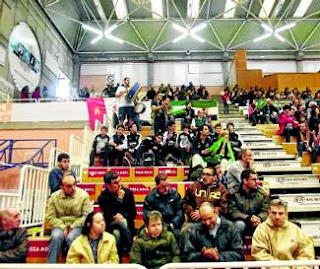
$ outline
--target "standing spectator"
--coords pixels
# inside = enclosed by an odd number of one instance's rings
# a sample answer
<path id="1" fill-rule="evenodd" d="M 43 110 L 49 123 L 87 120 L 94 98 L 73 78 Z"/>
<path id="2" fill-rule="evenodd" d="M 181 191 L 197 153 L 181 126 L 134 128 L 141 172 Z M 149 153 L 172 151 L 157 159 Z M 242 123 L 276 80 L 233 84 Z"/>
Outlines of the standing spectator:
<path id="1" fill-rule="evenodd" d="M 108 135 L 107 136 L 108 129 L 105 125 L 100 128 L 100 134 L 96 135 L 93 142 L 92 150 L 90 156 L 90 166 L 94 166 L 94 160 L 95 156 L 98 156 L 102 158 L 103 162 L 103 166 L 108 166 L 108 161 L 111 149 L 109 147 L 109 143 L 110 139 Z"/>
<path id="2" fill-rule="evenodd" d="M 312 240 L 295 224 L 289 221 L 288 220 L 288 210 L 286 202 L 279 199 L 271 200 L 268 211 L 268 218 L 265 222 L 258 226 L 252 237 L 252 248 L 251 252 L 254 259 L 262 261 L 275 260 L 311 260 L 315 259 L 314 246 Z"/>
<path id="3" fill-rule="evenodd" d="M 27 254 L 28 247 L 27 238 L 27 232 L 25 228 L 20 228 L 20 213 L 18 209 L 12 208 L 5 208 L 0 210 L 0 263 L 25 263 Z"/>
<path id="4" fill-rule="evenodd" d="M 253 167 L 253 155 L 251 150 L 249 149 L 242 149 L 240 153 L 240 160 L 237 161 L 232 164 L 229 168 L 226 175 L 227 181 L 227 188 L 230 194 L 234 194 L 234 193 L 238 192 L 239 186 L 241 182 L 241 174 L 243 170 L 248 169 L 252 169 Z"/>
<path id="5" fill-rule="evenodd" d="M 22 88 L 20 94 L 20 102 L 29 102 L 29 88 L 30 87 L 26 86 Z"/>
<path id="6" fill-rule="evenodd" d="M 32 98 L 37 100 L 41 98 L 41 91 L 40 86 L 37 86 L 32 94 Z"/>
<path id="7" fill-rule="evenodd" d="M 224 108 L 224 114 L 229 114 L 229 106 L 231 103 L 231 97 L 228 86 L 224 91 L 223 95 L 222 96 L 222 100 Z"/>
<path id="8" fill-rule="evenodd" d="M 168 263 L 180 263 L 180 251 L 177 243 L 173 233 L 169 232 L 166 227 L 162 223 L 162 214 L 158 211 L 151 211 L 148 215 L 145 222 L 145 227 L 142 227 L 139 232 L 137 238 L 133 244 L 132 249 L 130 253 L 131 262 L 143 265 L 149 269 L 157 269 L 164 265 Z"/>
<path id="9" fill-rule="evenodd" d="M 125 150 L 127 147 L 127 138 L 125 134 L 123 134 L 124 130 L 124 128 L 122 125 L 118 125 L 116 131 L 116 133 L 112 135 L 109 144 L 112 147 L 109 159 L 111 165 L 120 166 L 122 166 L 124 154 L 125 154 Z"/>
<path id="10" fill-rule="evenodd" d="M 239 187 L 239 191 L 230 196 L 229 203 L 229 213 L 231 217 L 243 238 L 246 234 L 251 236 L 258 225 L 267 219 L 267 214 L 269 201 L 269 197 L 263 188 L 258 185 L 258 178 L 256 173 L 250 169 L 246 169 L 241 174 L 241 183 Z"/>
<path id="11" fill-rule="evenodd" d="M 219 182 L 214 166 L 209 162 L 207 167 L 203 169 L 201 177 L 198 181 L 193 183 L 186 191 L 185 197 L 183 198 L 182 203 L 184 209 L 189 218 L 189 222 L 196 222 L 200 220 L 199 206 L 205 201 L 209 202 L 215 206 L 218 213 L 227 214 L 228 208 L 228 192 L 225 186 Z"/>
<path id="12" fill-rule="evenodd" d="M 82 234 L 74 240 L 67 255 L 66 264 L 77 264 L 88 263 L 92 264 L 115 263 L 119 263 L 119 258 L 117 253 L 116 242 L 114 236 L 109 233 L 105 232 L 106 227 L 103 215 L 97 212 L 92 212 L 87 215 L 82 231 Z"/>
<path id="13" fill-rule="evenodd" d="M 163 133 L 165 132 L 167 128 L 167 124 L 169 121 L 169 114 L 170 100 L 168 97 L 164 97 L 160 104 L 158 94 L 156 94 L 156 96 L 154 100 L 153 100 L 151 104 L 152 110 L 155 114 L 154 121 L 154 132 L 157 133 L 160 131 Z"/>
<path id="14" fill-rule="evenodd" d="M 57 166 L 50 171 L 49 178 L 49 184 L 51 192 L 52 193 L 56 191 L 60 190 L 61 181 L 64 175 L 68 173 L 70 173 L 73 177 L 77 178 L 74 172 L 70 170 L 70 156 L 66 153 L 62 153 L 58 155 L 57 162 Z"/>
<path id="15" fill-rule="evenodd" d="M 183 246 L 183 257 L 186 262 L 227 262 L 240 261 L 244 260 L 243 249 L 243 243 L 240 234 L 234 225 L 223 217 L 218 215 L 217 211 L 212 204 L 208 202 L 205 202 L 200 206 L 199 211 L 201 222 L 194 225 L 194 226 L 190 231 L 188 238 Z"/>
<path id="16" fill-rule="evenodd" d="M 132 238 L 135 233 L 134 220 L 136 216 L 136 210 L 135 205 L 134 196 L 132 191 L 122 186 L 121 179 L 117 173 L 111 171 L 106 173 L 104 177 L 104 181 L 106 185 L 106 188 L 101 194 L 98 198 L 98 203 L 102 211 L 103 211 L 107 229 L 107 231 L 111 233 L 116 237 L 118 253 L 119 254 L 120 262 L 124 253 L 128 252 L 130 250 L 132 242 Z"/>
<path id="17" fill-rule="evenodd" d="M 52 194 L 48 202 L 45 218 L 48 224 L 52 226 L 51 237 L 49 247 L 48 255 L 47 259 L 48 263 L 57 263 L 60 252 L 64 241 L 66 242 L 67 249 L 69 249 L 72 243 L 80 234 L 85 221 L 86 216 L 93 210 L 92 204 L 90 202 L 89 196 L 87 192 L 77 187 L 76 186 L 75 178 L 70 175 L 65 175 L 61 181 L 61 190 L 58 191 Z"/>
<path id="18" fill-rule="evenodd" d="M 182 127 L 186 126 L 186 125 L 190 126 L 194 117 L 195 117 L 195 112 L 190 101 L 189 100 L 186 104 L 185 112 L 184 113 L 182 119 Z"/>
<path id="19" fill-rule="evenodd" d="M 125 77 L 122 85 L 118 87 L 115 95 L 118 99 L 119 100 L 118 107 L 119 107 L 118 111 L 119 125 L 124 125 L 124 121 L 127 117 L 128 122 L 128 126 L 131 125 L 134 121 L 135 117 L 133 100 L 129 100 L 128 97 L 129 90 L 130 86 L 130 78 L 126 77 Z"/>
<path id="20" fill-rule="evenodd" d="M 49 96 L 48 90 L 47 86 L 43 86 L 42 91 L 42 97 L 44 98 L 48 98 Z"/>
<path id="21" fill-rule="evenodd" d="M 181 227 L 184 223 L 185 219 L 184 213 L 181 204 L 181 198 L 179 193 L 174 189 L 170 188 L 168 176 L 164 174 L 159 174 L 155 177 L 156 187 L 147 195 L 145 199 L 143 208 L 144 216 L 144 220 L 146 221 L 150 212 L 156 210 L 160 212 L 163 217 L 163 221 L 166 225 L 169 231 L 173 232 L 177 239 L 179 234 Z"/>

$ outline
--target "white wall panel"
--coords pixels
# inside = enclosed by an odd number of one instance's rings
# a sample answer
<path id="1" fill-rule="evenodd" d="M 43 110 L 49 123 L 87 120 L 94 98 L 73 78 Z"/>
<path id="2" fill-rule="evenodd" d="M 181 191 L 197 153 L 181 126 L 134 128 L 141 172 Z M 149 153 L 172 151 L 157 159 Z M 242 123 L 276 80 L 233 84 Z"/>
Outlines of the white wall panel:
<path id="1" fill-rule="evenodd" d="M 223 86 L 224 84 L 223 77 L 222 73 L 212 73 L 210 74 L 189 74 L 189 78 L 188 80 L 193 82 L 194 85 L 199 85 L 201 84 L 205 86 Z"/>
<path id="2" fill-rule="evenodd" d="M 248 61 L 247 64 L 247 68 L 250 69 L 262 69 L 263 74 L 278 73 L 293 73 L 297 72 L 297 68 L 296 63 L 295 61 Z"/>
<path id="3" fill-rule="evenodd" d="M 320 62 L 318 61 L 302 61 L 302 71 L 305 72 L 319 72 L 320 68 Z"/>
<path id="4" fill-rule="evenodd" d="M 180 85 L 188 83 L 187 65 L 183 62 L 164 62 L 162 63 L 154 63 L 154 83 L 155 85 L 159 85 L 162 83 L 166 84 L 169 83 L 172 85 Z"/>
<path id="5" fill-rule="evenodd" d="M 188 63 L 188 70 L 189 74 L 210 73 L 222 73 L 222 64 L 219 62 L 206 62 L 202 63 Z"/>
<path id="6" fill-rule="evenodd" d="M 147 73 L 148 67 L 147 63 L 111 63 L 109 64 L 85 64 L 81 65 L 80 75 L 106 75 L 113 74 L 115 78 L 115 82 L 121 82 L 125 76 L 131 78 L 132 82 L 138 82 L 142 85 L 147 85 Z"/>

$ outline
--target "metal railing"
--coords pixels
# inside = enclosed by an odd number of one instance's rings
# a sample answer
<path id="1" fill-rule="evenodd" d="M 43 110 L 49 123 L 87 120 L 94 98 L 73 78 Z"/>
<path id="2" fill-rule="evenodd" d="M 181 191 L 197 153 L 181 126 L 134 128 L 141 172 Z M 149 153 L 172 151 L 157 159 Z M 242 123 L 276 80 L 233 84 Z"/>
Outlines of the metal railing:
<path id="1" fill-rule="evenodd" d="M 159 269 L 202 269 L 221 268 L 225 269 L 238 268 L 248 269 L 249 268 L 260 268 L 264 269 L 269 268 L 280 268 L 282 267 L 286 269 L 289 268 L 310 268 L 319 269 L 320 264 L 320 260 L 297 260 L 287 261 L 275 260 L 273 261 L 258 261 L 236 262 L 213 262 L 183 263 L 172 263 L 164 265 Z"/>
<path id="2" fill-rule="evenodd" d="M 70 136 L 69 145 L 69 152 L 70 156 L 71 170 L 73 170 L 78 178 L 81 178 L 82 174 L 84 168 L 88 166 L 88 160 L 85 160 L 83 155 L 85 146 L 84 139 L 76 135 L 72 135 Z M 89 159 L 89 155 L 88 158 L 86 159 Z"/>
<path id="3" fill-rule="evenodd" d="M 0 269 L 8 268 L 13 269 L 22 269 L 20 268 L 29 269 L 81 269 L 86 269 L 89 267 L 93 269 L 147 269 L 147 268 L 141 265 L 137 264 L 89 264 L 91 265 L 85 264 L 35 264 L 37 263 L 29 264 L 8 264 L 2 263 L 4 264 L 0 264 Z"/>
<path id="4" fill-rule="evenodd" d="M 49 193 L 48 180 L 48 170 L 41 168 L 28 165 L 24 165 L 21 170 L 20 175 L 19 186 L 17 190 L 8 192 L 8 190 L 4 190 L 0 191 L 0 208 L 14 207 L 18 207 L 21 212 L 21 226 L 26 227 L 30 227 L 43 224 L 44 220 L 46 204 Z"/>
<path id="5" fill-rule="evenodd" d="M 57 139 L 7 139 L 3 140 L 0 140 L 0 162 L 4 164 L 0 166 L 0 171 L 13 167 L 21 167 L 26 164 L 31 164 L 40 167 L 48 167 L 48 163 L 49 153 L 50 146 L 56 147 L 57 143 Z M 37 145 L 42 142 L 42 145 Z M 21 156 L 22 153 L 25 156 Z"/>

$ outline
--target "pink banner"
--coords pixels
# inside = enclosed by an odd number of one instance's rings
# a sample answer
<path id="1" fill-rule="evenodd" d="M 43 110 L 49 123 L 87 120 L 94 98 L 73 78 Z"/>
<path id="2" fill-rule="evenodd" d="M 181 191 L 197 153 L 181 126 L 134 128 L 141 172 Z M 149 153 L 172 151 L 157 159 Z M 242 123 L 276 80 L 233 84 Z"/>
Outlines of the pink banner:
<path id="1" fill-rule="evenodd" d="M 88 98 L 87 101 L 87 106 L 89 118 L 89 124 L 91 129 L 94 130 L 95 122 L 96 119 L 103 123 L 103 118 L 105 113 L 106 115 L 106 109 L 105 105 L 104 100 L 103 98 Z"/>

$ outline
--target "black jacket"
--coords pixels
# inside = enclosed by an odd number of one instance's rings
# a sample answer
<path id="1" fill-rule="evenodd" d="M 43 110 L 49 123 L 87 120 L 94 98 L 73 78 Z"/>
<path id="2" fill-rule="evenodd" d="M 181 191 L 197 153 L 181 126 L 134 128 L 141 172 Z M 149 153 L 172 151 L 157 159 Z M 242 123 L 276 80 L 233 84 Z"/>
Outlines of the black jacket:
<path id="1" fill-rule="evenodd" d="M 134 219 L 136 218 L 136 211 L 134 197 L 133 192 L 126 188 L 122 188 L 125 192 L 124 198 L 122 200 L 118 199 L 117 193 L 111 193 L 107 187 L 101 194 L 98 198 L 98 203 L 102 211 L 103 211 L 107 229 L 113 220 L 113 217 L 118 213 L 122 214 L 126 218 L 128 225 L 129 229 L 133 235 L 135 231 L 134 223 Z"/>
<path id="2" fill-rule="evenodd" d="M 110 139 L 108 135 L 107 135 L 104 137 L 101 136 L 101 134 L 98 134 L 94 139 L 92 149 L 93 147 L 94 152 L 96 152 L 97 146 L 99 143 L 104 144 L 104 147 L 101 148 L 102 153 L 103 152 L 107 152 L 109 147 L 109 143 Z"/>
<path id="3" fill-rule="evenodd" d="M 243 248 L 243 243 L 239 232 L 233 223 L 221 217 L 221 223 L 216 235 L 215 238 L 210 234 L 208 229 L 201 223 L 197 223 L 191 228 L 187 238 L 184 245 L 183 254 L 186 262 L 215 262 L 211 259 L 207 258 L 202 255 L 202 251 L 203 247 L 210 248 L 217 247 L 219 254 L 219 262 L 244 261 Z"/>
<path id="4" fill-rule="evenodd" d="M 160 194 L 155 187 L 150 194 L 146 196 L 143 209 L 144 213 L 144 219 L 146 219 L 149 212 L 153 210 L 156 210 L 162 213 L 164 223 L 168 224 L 172 223 L 174 226 L 174 228 L 179 228 L 184 224 L 185 218 L 181 203 L 181 198 L 179 194 L 176 190 L 172 189 L 169 190 L 168 194 L 164 195 Z"/>
<path id="5" fill-rule="evenodd" d="M 26 257 L 28 248 L 27 235 L 28 237 L 27 232 L 25 228 L 20 228 L 7 231 L 0 228 L 0 263 L 25 263 L 26 261 Z"/>

